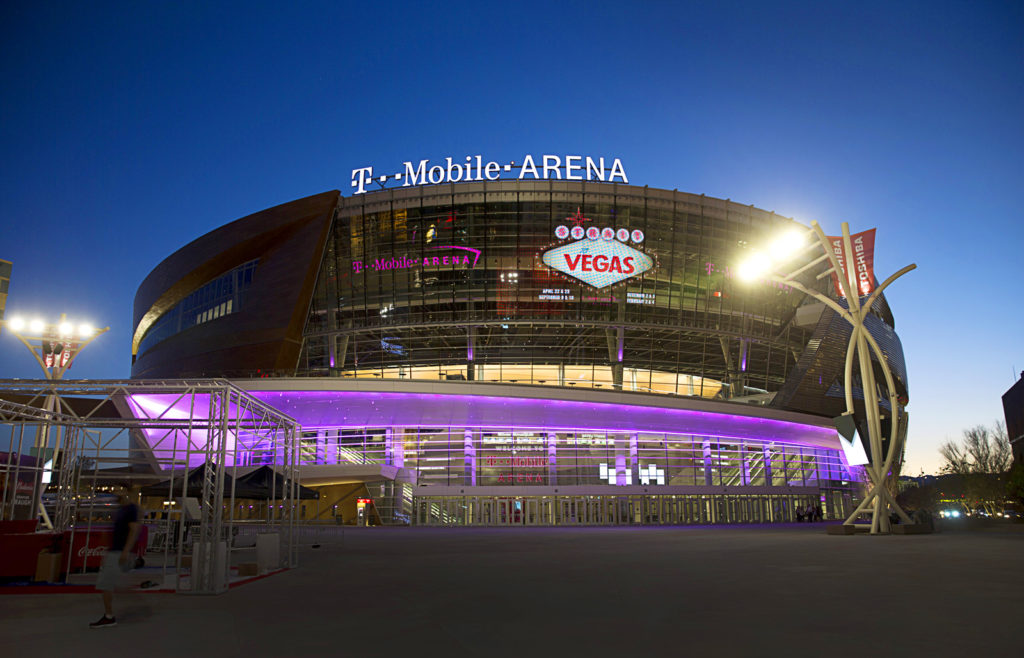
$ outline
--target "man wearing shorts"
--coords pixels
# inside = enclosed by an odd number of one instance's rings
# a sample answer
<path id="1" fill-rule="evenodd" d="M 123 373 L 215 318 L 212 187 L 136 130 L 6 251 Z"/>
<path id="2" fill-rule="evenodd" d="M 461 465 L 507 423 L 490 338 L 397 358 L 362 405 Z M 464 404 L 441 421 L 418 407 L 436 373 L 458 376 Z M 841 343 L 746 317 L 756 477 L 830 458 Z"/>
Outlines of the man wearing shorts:
<path id="1" fill-rule="evenodd" d="M 119 497 L 120 506 L 115 516 L 112 542 L 103 559 L 95 588 L 102 593 L 104 608 L 104 616 L 97 621 L 90 624 L 91 628 L 114 626 L 117 622 L 113 612 L 113 592 L 120 582 L 122 574 L 131 570 L 134 562 L 132 551 L 139 534 L 139 512 L 137 506 L 131 504 L 125 495 Z"/>

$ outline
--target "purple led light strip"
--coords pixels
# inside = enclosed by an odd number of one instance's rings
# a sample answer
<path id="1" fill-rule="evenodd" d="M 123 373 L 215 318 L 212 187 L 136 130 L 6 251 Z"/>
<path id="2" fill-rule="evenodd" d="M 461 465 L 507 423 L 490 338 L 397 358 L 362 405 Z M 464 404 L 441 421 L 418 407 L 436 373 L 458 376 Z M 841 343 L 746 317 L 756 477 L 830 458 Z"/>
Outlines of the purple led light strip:
<path id="1" fill-rule="evenodd" d="M 487 396 L 350 391 L 251 391 L 252 395 L 299 419 L 307 427 L 364 427 L 373 425 L 448 426 L 506 429 L 513 427 L 530 427 L 542 430 L 658 433 L 783 442 L 809 446 L 830 447 L 836 436 L 834 429 L 781 420 L 695 410 L 637 406 L 610 403 Z M 493 416 L 527 415 L 531 412 L 542 417 L 496 423 Z M 650 420 L 646 427 L 637 422 L 602 424 L 612 418 L 644 418 Z"/>
<path id="2" fill-rule="evenodd" d="M 706 417 L 710 420 L 718 418 L 730 419 L 741 423 L 766 424 L 834 434 L 834 429 L 790 421 L 737 414 L 730 414 L 699 410 L 624 404 L 550 399 L 428 393 L 407 393 L 348 391 L 249 391 L 250 394 L 262 400 L 271 396 L 308 398 L 313 399 L 317 397 L 326 400 L 343 397 L 368 398 L 372 400 L 422 400 L 429 399 L 434 401 L 455 400 L 463 404 L 478 402 L 495 403 L 522 406 L 534 405 L 575 406 L 593 409 L 614 410 L 633 416 L 639 412 L 679 414 L 689 416 Z"/>

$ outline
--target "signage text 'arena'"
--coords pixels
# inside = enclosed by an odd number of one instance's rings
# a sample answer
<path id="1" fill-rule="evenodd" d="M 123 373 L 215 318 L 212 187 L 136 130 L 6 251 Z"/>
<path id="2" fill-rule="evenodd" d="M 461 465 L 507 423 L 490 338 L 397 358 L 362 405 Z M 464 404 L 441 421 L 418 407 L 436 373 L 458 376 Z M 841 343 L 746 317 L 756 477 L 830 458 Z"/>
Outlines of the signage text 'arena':
<path id="1" fill-rule="evenodd" d="M 620 158 L 612 158 L 606 167 L 606 158 L 575 155 L 543 155 L 536 159 L 531 155 L 526 155 L 520 165 L 513 162 L 502 164 L 495 161 L 484 162 L 481 155 L 465 156 L 465 162 L 447 156 L 442 164 L 431 165 L 429 160 L 424 159 L 415 165 L 410 161 L 403 162 L 404 171 L 393 174 L 375 175 L 373 167 L 364 167 L 352 170 L 352 187 L 356 188 L 354 194 L 364 194 L 366 185 L 376 182 L 383 186 L 390 181 L 399 182 L 405 187 L 416 185 L 497 180 L 504 174 L 521 180 L 528 179 L 541 180 L 556 179 L 629 183 Z M 518 175 L 511 175 L 514 169 L 518 170 Z"/>

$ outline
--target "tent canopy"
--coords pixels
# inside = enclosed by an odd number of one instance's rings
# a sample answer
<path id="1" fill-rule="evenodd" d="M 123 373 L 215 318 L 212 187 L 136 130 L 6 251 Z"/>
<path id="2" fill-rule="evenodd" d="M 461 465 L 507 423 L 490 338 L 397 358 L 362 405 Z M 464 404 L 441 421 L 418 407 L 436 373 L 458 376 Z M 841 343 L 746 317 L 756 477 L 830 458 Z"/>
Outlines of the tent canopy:
<path id="1" fill-rule="evenodd" d="M 287 485 L 287 479 L 268 465 L 264 465 L 248 474 L 237 479 L 236 486 L 236 498 L 249 497 L 262 500 L 270 499 L 273 494 L 274 499 L 280 499 Z M 296 494 L 299 499 L 314 500 L 319 498 L 319 493 L 311 489 L 298 485 Z M 244 496 L 237 493 L 237 489 L 242 489 L 258 495 Z"/>
<path id="2" fill-rule="evenodd" d="M 258 500 L 282 499 L 286 484 L 286 479 L 267 464 L 248 474 L 234 479 L 234 499 Z M 181 495 L 182 481 L 180 476 L 172 480 L 168 480 L 143 487 L 139 492 L 144 496 L 176 497 Z M 189 496 L 201 495 L 205 468 L 217 468 L 209 462 L 192 469 L 187 476 L 187 492 Z M 297 493 L 297 498 L 311 500 L 320 498 L 316 491 L 299 485 Z M 225 471 L 224 478 L 224 496 L 231 496 L 233 478 Z"/>
<path id="3" fill-rule="evenodd" d="M 158 496 L 166 498 L 180 497 L 183 484 L 181 474 L 177 477 L 144 487 L 140 491 L 142 496 Z M 185 478 L 187 482 L 187 496 L 194 497 L 201 495 L 203 486 L 204 470 L 208 468 L 215 469 L 217 465 L 207 462 L 189 471 Z M 224 496 L 231 496 L 233 477 L 226 471 L 224 477 Z M 238 486 L 236 481 L 235 492 L 235 498 L 248 498 L 246 490 Z"/>

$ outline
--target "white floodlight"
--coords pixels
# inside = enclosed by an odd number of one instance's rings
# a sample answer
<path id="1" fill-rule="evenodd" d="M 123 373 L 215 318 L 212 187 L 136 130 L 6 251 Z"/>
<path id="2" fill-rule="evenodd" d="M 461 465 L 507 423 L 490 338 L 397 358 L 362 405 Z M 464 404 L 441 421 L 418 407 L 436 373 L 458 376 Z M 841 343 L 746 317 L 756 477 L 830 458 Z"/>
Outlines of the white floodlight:
<path id="1" fill-rule="evenodd" d="M 39 319 L 33 319 L 29 325 L 30 330 L 36 333 L 40 333 L 44 330 L 45 325 L 43 321 Z"/>
<path id="2" fill-rule="evenodd" d="M 792 229 L 787 231 L 780 236 L 771 244 L 769 253 L 774 261 L 779 262 L 785 261 L 794 255 L 805 243 L 805 233 L 796 229 Z"/>
<path id="3" fill-rule="evenodd" d="M 79 325 L 78 331 L 80 338 L 87 338 L 91 336 L 94 332 L 93 327 L 87 323 L 83 323 Z"/>
<path id="4" fill-rule="evenodd" d="M 60 337 L 70 337 L 73 333 L 74 329 L 72 324 L 68 322 L 64 322 L 59 325 L 58 329 Z"/>
<path id="5" fill-rule="evenodd" d="M 766 255 L 760 252 L 754 252 L 746 261 L 740 264 L 737 273 L 740 279 L 746 281 L 751 281 L 767 273 L 770 267 L 770 260 Z"/>
<path id="6" fill-rule="evenodd" d="M 18 316 L 14 316 L 9 322 L 8 325 L 12 331 L 20 331 L 25 328 L 25 323 L 24 319 Z"/>

